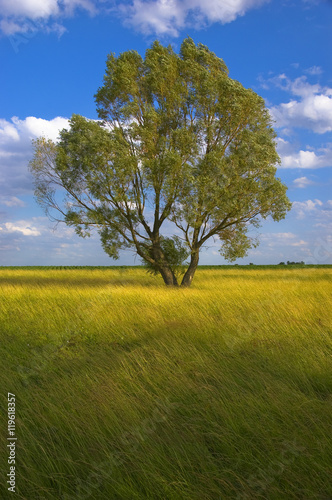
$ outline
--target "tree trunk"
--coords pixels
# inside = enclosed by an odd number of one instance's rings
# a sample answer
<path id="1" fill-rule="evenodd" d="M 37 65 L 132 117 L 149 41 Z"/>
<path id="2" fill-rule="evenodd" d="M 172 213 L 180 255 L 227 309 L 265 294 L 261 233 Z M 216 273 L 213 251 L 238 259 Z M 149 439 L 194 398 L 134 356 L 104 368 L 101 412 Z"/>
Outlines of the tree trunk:
<path id="1" fill-rule="evenodd" d="M 182 280 L 181 285 L 183 287 L 188 287 L 190 286 L 195 273 L 198 265 L 199 259 L 199 250 L 197 249 L 192 252 L 191 256 L 191 260 L 188 268 Z"/>
<path id="2" fill-rule="evenodd" d="M 164 282 L 167 286 L 179 286 L 176 277 L 172 271 L 169 267 L 161 267 L 160 270 L 160 274 L 162 275 Z"/>
<path id="3" fill-rule="evenodd" d="M 164 281 L 167 286 L 179 286 L 177 279 L 174 273 L 170 267 L 159 245 L 154 245 L 152 253 L 153 253 L 153 257 L 157 264 L 156 265 Z"/>

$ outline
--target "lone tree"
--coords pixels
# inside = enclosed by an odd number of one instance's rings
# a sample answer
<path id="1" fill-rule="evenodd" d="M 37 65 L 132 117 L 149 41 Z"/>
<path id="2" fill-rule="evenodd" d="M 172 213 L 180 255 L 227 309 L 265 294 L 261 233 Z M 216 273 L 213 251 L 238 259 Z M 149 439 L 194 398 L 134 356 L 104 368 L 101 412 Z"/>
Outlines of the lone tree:
<path id="1" fill-rule="evenodd" d="M 220 254 L 230 261 L 243 256 L 257 243 L 246 234 L 251 225 L 258 227 L 261 220 L 270 215 L 276 222 L 284 218 L 291 205 L 286 195 L 286 187 L 275 175 L 280 160 L 276 151 L 275 135 L 269 114 L 261 97 L 230 78 L 225 63 L 205 46 L 188 38 L 183 41 L 179 56 L 170 46 L 164 47 L 157 41 L 146 51 L 145 60 L 135 51 L 128 51 L 117 56 L 109 54 L 103 85 L 95 95 L 99 121 L 90 120 L 78 115 L 72 115 L 69 130 L 62 129 L 58 143 L 41 138 L 34 141 L 35 153 L 29 167 L 35 178 L 35 196 L 51 219 L 74 226 L 80 236 L 88 236 L 92 228 L 97 228 L 105 252 L 114 259 L 119 258 L 119 249 L 132 248 L 153 272 L 161 274 L 166 285 L 178 286 L 179 275 L 183 274 L 181 286 L 190 286 L 198 264 L 200 248 L 211 238 L 220 239 Z M 182 272 L 184 262 L 188 257 L 187 270 Z"/>

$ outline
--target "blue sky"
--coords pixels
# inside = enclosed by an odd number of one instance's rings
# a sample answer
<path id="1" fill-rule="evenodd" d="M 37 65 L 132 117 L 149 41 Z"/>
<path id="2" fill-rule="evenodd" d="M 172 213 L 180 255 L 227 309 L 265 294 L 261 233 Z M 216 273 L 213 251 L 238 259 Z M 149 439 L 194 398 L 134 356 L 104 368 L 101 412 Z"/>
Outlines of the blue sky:
<path id="1" fill-rule="evenodd" d="M 288 195 L 294 206 L 285 219 L 278 223 L 267 220 L 259 230 L 260 245 L 237 263 L 275 264 L 287 260 L 318 264 L 332 264 L 332 2 L 325 0 L 118 0 L 0 0 L 0 265 L 85 265 L 140 264 L 130 251 L 122 253 L 119 261 L 113 261 L 103 252 L 97 235 L 87 239 L 78 238 L 70 227 L 59 225 L 56 230 L 33 199 L 33 184 L 27 166 L 32 154 L 31 139 L 44 135 L 54 139 L 73 113 L 97 119 L 93 95 L 102 84 L 107 54 L 134 49 L 143 54 L 155 39 L 179 49 L 182 41 L 188 35 L 207 46 L 226 62 L 231 76 L 263 97 L 275 122 L 275 129 L 278 135 L 278 150 L 282 162 L 277 174 L 288 187 Z M 202 252 L 200 264 L 225 264 L 218 252 L 218 245 L 211 242 L 211 246 Z"/>

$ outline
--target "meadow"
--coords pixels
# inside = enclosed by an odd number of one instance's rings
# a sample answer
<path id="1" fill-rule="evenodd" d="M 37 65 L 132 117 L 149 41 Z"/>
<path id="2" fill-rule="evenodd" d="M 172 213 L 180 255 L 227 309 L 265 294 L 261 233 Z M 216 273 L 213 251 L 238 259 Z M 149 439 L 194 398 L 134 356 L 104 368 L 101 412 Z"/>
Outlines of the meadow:
<path id="1" fill-rule="evenodd" d="M 0 498 L 34 500 L 142 500 L 257 500 L 332 500 L 332 451 L 331 440 L 332 418 L 332 267 L 233 267 L 199 268 L 190 289 L 167 289 L 160 278 L 151 276 L 139 268 L 30 268 L 0 268 L 0 330 L 2 431 L 0 436 L 2 480 Z M 16 394 L 16 494 L 7 491 L 5 474 L 9 473 L 7 439 L 7 393 Z"/>

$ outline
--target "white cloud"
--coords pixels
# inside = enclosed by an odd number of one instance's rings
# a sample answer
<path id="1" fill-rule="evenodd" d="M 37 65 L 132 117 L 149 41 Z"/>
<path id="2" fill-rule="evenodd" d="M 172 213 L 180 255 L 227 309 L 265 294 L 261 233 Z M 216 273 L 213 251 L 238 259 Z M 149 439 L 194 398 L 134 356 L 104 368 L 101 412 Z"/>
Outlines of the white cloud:
<path id="1" fill-rule="evenodd" d="M 292 155 L 283 157 L 283 164 L 284 168 L 292 168 L 296 167 L 301 168 L 314 168 L 317 163 L 317 157 L 315 153 L 311 151 L 301 151 L 295 155 Z"/>
<path id="2" fill-rule="evenodd" d="M 269 0 L 169 0 L 132 0 L 128 1 L 120 0 L 112 2 L 110 9 L 106 0 L 0 0 L 0 28 L 3 33 L 13 38 L 18 34 L 28 37 L 35 32 L 42 30 L 47 32 L 55 31 L 61 36 L 65 29 L 58 21 L 66 17 L 74 15 L 78 9 L 82 9 L 93 15 L 102 12 L 110 12 L 119 14 L 123 19 L 125 23 L 144 33 L 154 33 L 158 35 L 166 34 L 177 37 L 180 29 L 186 26 L 202 27 L 207 24 L 217 22 L 225 24 L 233 21 L 238 17 L 244 15 L 248 10 L 259 7 Z M 27 40 L 13 40 L 13 48 L 17 51 L 19 44 Z"/>
<path id="3" fill-rule="evenodd" d="M 32 26 L 27 23 L 19 23 L 9 19 L 5 18 L 0 21 L 0 29 L 2 33 L 8 36 L 11 36 L 17 33 L 25 33 L 31 30 Z"/>
<path id="4" fill-rule="evenodd" d="M 17 232 L 21 233 L 25 236 L 40 236 L 41 232 L 35 227 L 31 226 L 28 221 L 20 220 L 22 221 L 17 221 L 14 223 L 8 222 L 3 224 L 1 228 L 1 230 L 2 230 L 9 233 Z"/>
<path id="5" fill-rule="evenodd" d="M 262 252 L 261 257 L 271 254 L 274 258 L 279 257 L 280 260 L 285 261 L 289 260 L 294 261 L 304 261 L 308 263 L 326 263 L 331 257 L 332 253 L 326 253 L 326 243 L 324 243 L 324 252 L 320 256 L 315 249 L 318 244 L 322 247 L 321 242 L 325 242 L 326 238 L 322 238 L 321 232 L 311 231 L 310 233 L 296 234 L 291 232 L 279 233 L 263 233 L 260 238 L 262 242 L 261 249 Z M 307 202 L 303 202 L 302 206 L 312 212 L 318 204 L 319 209 L 323 203 L 318 200 L 313 201 L 309 200 Z M 323 214 L 317 209 L 314 216 L 318 218 Z M 255 254 L 251 250 L 250 255 Z M 330 244 L 330 249 L 332 248 Z"/>
<path id="6" fill-rule="evenodd" d="M 282 168 L 291 168 L 314 169 L 324 167 L 328 167 L 332 165 L 332 150 L 325 154 L 318 155 L 313 151 L 307 151 L 300 150 L 298 153 L 282 157 Z"/>
<path id="7" fill-rule="evenodd" d="M 46 24 L 53 19 L 59 19 L 73 15 L 77 9 L 82 9 L 93 15 L 98 11 L 99 0 L 0 0 L 0 28 L 3 33 L 9 36 L 12 36 L 18 33 L 33 33 L 39 30 L 43 30 L 47 32 L 55 31 L 60 35 L 65 31 L 64 27 L 57 23 Z"/>
<path id="8" fill-rule="evenodd" d="M 311 214 L 312 215 L 316 215 L 319 207 L 321 207 L 324 205 L 322 201 L 317 199 L 313 200 L 315 201 L 309 200 L 308 200 L 301 202 L 295 201 L 292 205 L 292 210 L 296 215 L 297 218 L 302 219 Z"/>
<path id="9" fill-rule="evenodd" d="M 306 246 L 309 244 L 307 242 L 303 240 L 299 240 L 299 241 L 292 243 L 291 242 L 291 246 L 297 247 Z"/>
<path id="10" fill-rule="evenodd" d="M 59 13 L 59 8 L 58 1 L 56 0 L 0 0 L 0 10 L 3 16 L 24 17 L 32 19 L 42 18 L 46 18 Z"/>
<path id="11" fill-rule="evenodd" d="M 21 200 L 15 196 L 6 196 L 0 195 L 0 205 L 4 205 L 8 207 L 24 207 L 25 205 L 25 203 Z"/>
<path id="12" fill-rule="evenodd" d="M 285 232 L 281 233 L 269 233 L 274 237 L 280 239 L 280 238 L 285 240 L 285 239 L 287 240 L 295 238 L 297 236 L 293 233 L 289 232 Z"/>
<path id="13" fill-rule="evenodd" d="M 306 73 L 310 75 L 319 75 L 323 73 L 323 71 L 321 67 L 317 66 L 313 66 L 305 70 Z"/>
<path id="14" fill-rule="evenodd" d="M 219 0 L 212 0 L 208 2 L 203 0 L 193 0 L 193 2 L 188 2 L 187 5 L 202 11 L 202 12 L 210 22 L 218 22 L 227 23 L 235 20 L 238 16 L 242 16 L 249 9 L 261 6 L 267 0 L 229 0 L 221 3 Z"/>
<path id="15" fill-rule="evenodd" d="M 277 86 L 282 89 L 289 92 L 298 98 L 271 108 L 270 112 L 278 127 L 296 127 L 309 129 L 316 133 L 321 134 L 332 131 L 332 88 L 326 87 L 322 87 L 318 84 L 313 85 L 307 82 L 306 76 L 300 77 L 293 81 L 289 80 L 283 73 L 277 77 L 269 80 Z"/>
<path id="16" fill-rule="evenodd" d="M 66 29 L 56 21 L 75 14 L 78 9 L 83 9 L 91 15 L 99 13 L 115 13 L 120 14 L 125 23 L 144 33 L 154 33 L 158 35 L 165 35 L 178 36 L 180 29 L 186 26 L 200 28 L 207 24 L 216 22 L 224 24 L 234 21 L 237 17 L 244 15 L 248 10 L 262 6 L 271 0 L 134 0 L 115 0 L 111 1 L 103 0 L 0 0 L 0 30 L 5 34 L 12 37 L 19 33 L 30 34 L 40 30 L 47 32 L 56 31 L 60 36 Z M 320 67 L 314 66 L 308 70 L 309 74 L 319 74 Z M 18 43 L 13 43 L 14 51 L 22 40 Z"/>
<path id="17" fill-rule="evenodd" d="M 15 220 L 12 218 L 3 220 L 0 224 L 0 248 L 2 260 L 1 261 L 2 265 L 109 265 L 114 263 L 101 248 L 99 236 L 95 234 L 90 238 L 83 240 L 75 233 L 74 229 L 63 224 L 59 224 L 54 231 L 54 225 L 45 217 L 40 216 Z M 135 263 L 129 252 L 121 259 L 122 265 Z M 58 253 L 61 248 L 62 252 Z"/>
<path id="18" fill-rule="evenodd" d="M 24 120 L 14 117 L 9 121 L 0 118 L 0 196 L 18 196 L 32 191 L 32 179 L 28 171 L 27 166 L 33 154 L 32 149 L 31 140 L 43 135 L 55 141 L 60 130 L 68 126 L 68 119 L 61 117 L 57 117 L 51 120 L 46 120 L 34 117 L 28 117 Z"/>
<path id="19" fill-rule="evenodd" d="M 304 176 L 305 177 L 296 178 L 293 182 L 294 186 L 297 188 L 305 188 L 311 185 L 314 185 L 315 183 Z"/>
<path id="20" fill-rule="evenodd" d="M 167 34 L 174 36 L 178 36 L 178 31 L 186 25 L 202 26 L 208 23 L 220 22 L 221 23 L 228 23 L 243 15 L 250 9 L 260 6 L 269 0 L 229 0 L 225 1 L 215 0 L 206 1 L 202 0 L 134 0 L 131 5 L 125 4 L 121 4 L 119 8 L 120 12 L 125 16 L 127 24 L 134 26 L 139 31 L 146 33 L 155 33 L 159 35 Z"/>
<path id="21" fill-rule="evenodd" d="M 261 240 L 269 241 L 274 244 L 283 244 L 286 242 L 293 241 L 296 236 L 294 233 L 290 232 L 282 232 L 278 233 L 265 233 L 261 236 Z"/>
<path id="22" fill-rule="evenodd" d="M 3 119 L 0 119 L 0 144 L 5 143 L 9 140 L 10 141 L 18 141 L 19 139 L 19 135 L 15 125 L 12 124 Z"/>
<path id="23" fill-rule="evenodd" d="M 132 6 L 125 5 L 123 4 L 119 6 L 119 10 L 125 17 L 125 23 L 135 27 L 139 31 L 146 33 L 155 33 L 159 35 L 168 34 L 174 36 L 178 36 L 178 29 L 183 27 L 186 16 L 185 7 L 176 0 L 162 0 L 148 1 L 134 0 Z"/>
<path id="24" fill-rule="evenodd" d="M 292 247 L 306 247 L 309 243 L 299 238 L 299 236 L 291 232 L 282 232 L 280 233 L 265 233 L 261 235 L 261 240 L 263 245 L 266 245 L 268 249 L 281 249 Z M 282 255 L 279 256 L 282 257 Z"/>
<path id="25" fill-rule="evenodd" d="M 51 120 L 47 120 L 30 116 L 23 120 L 18 119 L 17 117 L 13 117 L 12 121 L 20 135 L 20 136 L 29 137 L 30 140 L 37 137 L 44 136 L 54 141 L 58 138 L 59 132 L 64 128 L 68 127 L 68 119 L 61 117 L 57 117 Z"/>
<path id="26" fill-rule="evenodd" d="M 332 167 L 332 145 L 328 144 L 320 148 L 315 151 L 307 149 L 307 150 L 294 151 L 294 146 L 288 141 L 282 138 L 277 138 L 277 149 L 281 159 L 281 164 L 280 168 L 290 168 L 313 169 L 328 167 Z"/>
<path id="27" fill-rule="evenodd" d="M 50 22 L 47 20 L 40 19 L 36 20 L 17 20 L 15 21 L 7 19 L 2 19 L 0 22 L 0 32 L 8 36 L 11 44 L 15 52 L 18 52 L 20 45 L 26 43 L 41 30 L 48 34 L 50 33 L 54 33 L 61 37 L 67 30 L 63 25 L 57 22 Z"/>
<path id="28" fill-rule="evenodd" d="M 63 4 L 65 11 L 66 15 L 71 15 L 74 13 L 75 9 L 79 8 L 87 11 L 92 15 L 96 14 L 98 9 L 97 3 L 98 5 L 99 1 L 96 2 L 92 0 L 64 0 L 61 2 L 58 1 L 59 4 Z"/>

